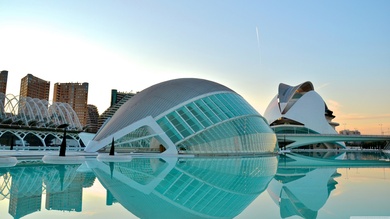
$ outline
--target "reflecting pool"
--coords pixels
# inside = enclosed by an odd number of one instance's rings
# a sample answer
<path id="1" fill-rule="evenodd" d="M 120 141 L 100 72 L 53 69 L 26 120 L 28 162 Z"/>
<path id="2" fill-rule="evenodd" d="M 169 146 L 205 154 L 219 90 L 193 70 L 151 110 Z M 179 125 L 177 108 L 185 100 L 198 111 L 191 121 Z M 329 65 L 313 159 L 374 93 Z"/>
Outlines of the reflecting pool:
<path id="1" fill-rule="evenodd" d="M 297 154 L 288 154 L 277 156 L 222 157 L 170 158 L 135 158 L 126 162 L 102 162 L 90 157 L 82 164 L 68 165 L 45 164 L 38 160 L 25 160 L 12 167 L 0 167 L 0 218 L 138 218 L 351 218 L 351 216 L 390 216 L 390 162 L 386 155 L 379 152 L 367 153 L 354 153 L 313 152 Z"/>

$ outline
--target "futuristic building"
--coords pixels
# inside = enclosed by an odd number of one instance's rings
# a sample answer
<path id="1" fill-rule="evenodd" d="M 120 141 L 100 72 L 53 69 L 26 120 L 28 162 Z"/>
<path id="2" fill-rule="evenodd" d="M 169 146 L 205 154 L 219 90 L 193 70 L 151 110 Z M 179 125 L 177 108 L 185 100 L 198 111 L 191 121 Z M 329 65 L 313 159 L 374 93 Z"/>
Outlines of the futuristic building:
<path id="1" fill-rule="evenodd" d="M 207 80 L 190 78 L 166 81 L 152 86 L 138 93 L 120 107 L 111 119 L 107 120 L 90 143 L 86 147 L 86 152 L 94 152 L 110 144 L 114 138 L 116 147 L 126 148 L 140 152 L 150 151 L 163 152 L 167 154 L 188 153 L 194 154 L 237 153 L 274 153 L 277 148 L 276 136 L 263 117 L 238 94 L 225 86 Z"/>
<path id="2" fill-rule="evenodd" d="M 314 89 L 312 82 L 305 82 L 296 86 L 291 86 L 283 83 L 279 84 L 278 93 L 270 103 L 265 112 L 264 115 L 272 129 L 278 134 L 288 133 L 291 134 L 337 134 L 335 127 L 339 125 L 339 124 L 332 121 L 335 117 L 332 111 L 328 109 L 327 105 L 318 93 Z M 315 145 L 316 148 L 331 148 L 344 147 L 344 145 L 339 143 L 325 143 L 327 144 Z"/>

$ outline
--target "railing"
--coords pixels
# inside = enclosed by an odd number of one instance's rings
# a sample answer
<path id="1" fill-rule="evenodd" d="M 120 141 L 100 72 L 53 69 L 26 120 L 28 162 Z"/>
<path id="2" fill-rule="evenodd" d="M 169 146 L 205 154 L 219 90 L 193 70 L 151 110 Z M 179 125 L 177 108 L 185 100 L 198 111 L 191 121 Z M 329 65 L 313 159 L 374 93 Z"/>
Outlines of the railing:
<path id="1" fill-rule="evenodd" d="M 60 147 L 61 146 L 13 146 L 13 150 L 16 151 L 26 151 L 30 150 L 39 151 L 58 151 Z M 84 147 L 72 146 L 67 146 L 66 150 L 71 151 L 79 151 L 84 150 Z M 0 150 L 10 150 L 11 148 L 10 146 L 2 145 L 0 145 Z"/>
<path id="2" fill-rule="evenodd" d="M 377 138 L 390 139 L 390 135 L 352 135 L 334 134 L 313 134 L 295 133 L 276 133 L 277 136 L 311 136 L 315 137 L 318 136 L 341 137 L 350 137 L 365 138 L 369 137 L 368 138 L 372 137 L 373 138 Z"/>

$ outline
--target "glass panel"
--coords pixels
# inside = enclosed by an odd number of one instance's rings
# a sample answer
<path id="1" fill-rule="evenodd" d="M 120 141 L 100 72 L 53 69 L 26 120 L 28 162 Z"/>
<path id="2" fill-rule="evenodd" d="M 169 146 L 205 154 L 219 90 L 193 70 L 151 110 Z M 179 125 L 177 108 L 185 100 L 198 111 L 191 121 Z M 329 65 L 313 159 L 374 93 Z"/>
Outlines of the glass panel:
<path id="1" fill-rule="evenodd" d="M 234 99 L 235 97 L 231 95 L 225 94 L 221 94 L 220 98 L 221 102 L 225 105 L 234 116 L 238 116 L 240 115 L 237 110 L 237 107 L 234 107 Z"/>
<path id="2" fill-rule="evenodd" d="M 219 94 L 216 94 L 218 95 L 210 96 L 211 101 L 212 99 L 214 103 L 219 106 L 219 107 L 224 113 L 228 118 L 233 118 L 234 116 L 234 115 L 225 105 L 227 104 L 223 102 L 223 98 L 221 96 L 223 95 Z"/>
<path id="3" fill-rule="evenodd" d="M 215 124 L 219 122 L 220 122 L 220 120 L 215 114 L 202 100 L 199 100 L 195 102 L 196 106 L 198 106 L 201 111 L 214 123 L 212 124 Z"/>
<path id="4" fill-rule="evenodd" d="M 192 134 L 193 132 L 190 128 L 176 112 L 172 112 L 166 116 L 170 122 L 174 125 L 179 132 L 184 138 Z"/>
<path id="5" fill-rule="evenodd" d="M 224 120 L 228 119 L 228 118 L 222 110 L 209 98 L 204 98 L 203 100 L 208 106 L 219 118 L 219 119 Z"/>
<path id="6" fill-rule="evenodd" d="M 158 123 L 163 130 L 164 130 L 167 135 L 174 143 L 182 139 L 182 137 L 170 123 L 165 116 L 158 121 Z"/>
<path id="7" fill-rule="evenodd" d="M 193 103 L 192 103 L 188 105 L 187 106 L 187 107 L 191 113 L 195 116 L 197 120 L 201 122 L 201 123 L 204 127 L 208 127 L 212 125 L 212 122 L 207 118 L 205 114 L 201 112 L 199 108 Z"/>
<path id="8" fill-rule="evenodd" d="M 180 108 L 182 109 L 177 110 L 177 112 L 185 121 L 191 127 L 193 131 L 197 132 L 203 129 L 202 125 L 199 122 L 187 109 L 183 107 L 184 108 Z"/>

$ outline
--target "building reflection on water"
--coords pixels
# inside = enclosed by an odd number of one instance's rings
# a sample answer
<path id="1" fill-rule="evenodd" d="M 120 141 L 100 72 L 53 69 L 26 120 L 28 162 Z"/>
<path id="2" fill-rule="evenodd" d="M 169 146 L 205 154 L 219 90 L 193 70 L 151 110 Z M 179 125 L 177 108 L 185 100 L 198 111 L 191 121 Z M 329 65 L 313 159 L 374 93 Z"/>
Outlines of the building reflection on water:
<path id="1" fill-rule="evenodd" d="M 337 183 L 334 179 L 342 175 L 337 172 L 337 168 L 321 168 L 299 167 L 292 167 L 287 165 L 278 167 L 278 169 L 276 174 L 268 186 L 267 191 L 275 203 L 279 206 L 281 219 L 297 215 L 303 218 L 316 218 L 319 210 L 324 206 L 328 199 L 330 194 L 336 187 Z M 295 160 L 290 157 L 281 156 L 284 162 L 294 162 Z"/>
<path id="2" fill-rule="evenodd" d="M 338 183 L 335 179 L 342 175 L 337 172 L 338 168 L 379 167 L 388 167 L 390 163 L 381 161 L 386 155 L 380 152 L 371 152 L 367 153 L 355 152 L 321 151 L 314 151 L 310 152 L 295 154 L 295 153 L 280 155 L 277 172 L 266 190 L 275 203 L 279 206 L 281 218 L 286 218 L 294 216 L 298 216 L 304 218 L 317 218 L 318 212 L 327 202 L 332 191 L 335 190 Z"/>
<path id="3" fill-rule="evenodd" d="M 12 168 L 0 168 L 0 183 L 1 199 L 5 198 L 9 199 L 9 208 L 8 213 L 15 218 L 20 218 L 27 215 L 41 210 L 42 195 L 46 195 L 45 209 L 49 210 L 72 211 L 82 211 L 82 189 L 92 186 L 96 177 L 93 173 L 84 173 L 76 171 L 79 165 L 44 165 L 39 162 L 33 162 L 29 161 L 18 165 Z"/>
<path id="4" fill-rule="evenodd" d="M 238 157 L 222 158 L 215 157 L 209 158 L 182 158 L 160 159 L 156 158 L 144 159 L 134 159 L 130 162 L 124 163 L 104 163 L 91 160 L 88 164 L 104 187 L 109 191 L 107 203 L 119 202 L 123 206 L 139 218 L 223 218 L 232 218 L 238 215 L 264 191 L 275 174 L 277 169 L 277 157 L 254 157 L 242 158 Z"/>
<path id="5" fill-rule="evenodd" d="M 88 159 L 81 165 L 52 165 L 31 161 L 25 161 L 12 168 L 0 168 L 0 202 L 4 199 L 9 199 L 8 213 L 15 218 L 21 218 L 25 216 L 44 209 L 48 210 L 82 212 L 83 189 L 93 186 L 96 177 L 107 191 L 105 203 L 109 206 L 117 202 L 138 218 L 234 218 L 247 208 L 265 189 L 280 210 L 280 218 L 286 218 L 292 216 L 297 216 L 305 218 L 316 218 L 319 210 L 325 205 L 332 191 L 336 189 L 338 173 L 336 168 L 345 167 L 354 167 L 389 165 L 390 163 L 370 160 L 353 160 L 357 155 L 346 155 L 340 154 L 318 153 L 314 156 L 309 156 L 290 154 L 277 156 L 251 157 L 208 157 L 186 158 L 134 158 L 128 162 L 101 162 L 96 159 Z M 42 207 L 42 200 L 46 200 Z M 352 159 L 344 160 L 338 160 L 348 158 Z"/>
<path id="6" fill-rule="evenodd" d="M 120 204 L 133 214 L 141 218 L 182 217 L 204 217 L 231 218 L 238 215 L 264 191 L 276 173 L 278 161 L 277 156 L 268 156 L 264 157 L 229 157 L 191 158 L 170 158 L 166 159 L 152 158 L 134 158 L 130 162 L 106 163 L 94 159 L 88 160 L 82 165 L 49 165 L 36 162 L 18 164 L 15 168 L 0 168 L 0 191 L 3 198 L 9 199 L 9 214 L 17 219 L 41 210 L 42 196 L 46 195 L 45 209 L 50 210 L 71 211 L 82 212 L 82 200 L 83 189 L 92 186 L 96 176 L 107 191 L 106 204 L 111 205 L 116 202 Z"/>

